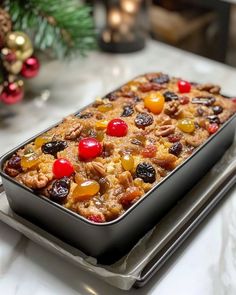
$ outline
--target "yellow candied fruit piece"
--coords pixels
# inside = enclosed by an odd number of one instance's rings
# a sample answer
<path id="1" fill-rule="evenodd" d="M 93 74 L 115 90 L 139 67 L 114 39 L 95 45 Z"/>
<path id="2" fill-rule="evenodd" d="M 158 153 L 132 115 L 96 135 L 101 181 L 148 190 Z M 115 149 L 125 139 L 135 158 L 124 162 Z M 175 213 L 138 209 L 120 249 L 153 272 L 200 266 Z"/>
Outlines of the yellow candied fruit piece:
<path id="1" fill-rule="evenodd" d="M 95 125 L 96 129 L 106 129 L 108 124 L 108 121 L 106 120 L 100 120 L 96 122 Z"/>
<path id="2" fill-rule="evenodd" d="M 100 188 L 100 187 L 99 183 L 94 180 L 87 180 L 83 182 L 82 182 L 75 187 L 72 194 L 72 198 L 78 201 L 84 201 L 89 199 L 94 196 L 99 192 Z"/>
<path id="3" fill-rule="evenodd" d="M 21 160 L 21 164 L 22 168 L 27 169 L 32 168 L 32 167 L 37 165 L 40 162 L 39 159 L 38 155 L 34 153 L 30 153 L 32 154 L 29 154 L 22 156 Z"/>
<path id="4" fill-rule="evenodd" d="M 96 132 L 96 138 L 100 143 L 104 138 L 104 132 L 101 130 L 100 130 Z"/>
<path id="5" fill-rule="evenodd" d="M 186 133 L 192 133 L 195 129 L 194 121 L 188 118 L 184 118 L 186 119 L 179 120 L 178 125 L 177 125 L 180 130 Z"/>
<path id="6" fill-rule="evenodd" d="M 34 142 L 35 146 L 38 148 L 39 148 L 44 144 L 50 141 L 51 139 L 52 138 L 47 135 L 42 135 L 38 137 L 37 137 Z"/>
<path id="7" fill-rule="evenodd" d="M 103 104 L 98 106 L 97 109 L 99 111 L 103 113 L 107 112 L 113 109 L 113 105 L 110 103 L 106 103 L 108 104 Z"/>
<path id="8" fill-rule="evenodd" d="M 161 113 L 164 107 L 165 101 L 165 99 L 163 95 L 159 92 L 155 93 L 152 93 L 148 95 L 144 98 L 144 106 L 150 111 L 155 114 L 157 114 Z"/>
<path id="9" fill-rule="evenodd" d="M 134 167 L 134 160 L 133 156 L 129 154 L 126 154 L 122 156 L 121 161 L 122 167 L 127 171 L 132 171 Z"/>

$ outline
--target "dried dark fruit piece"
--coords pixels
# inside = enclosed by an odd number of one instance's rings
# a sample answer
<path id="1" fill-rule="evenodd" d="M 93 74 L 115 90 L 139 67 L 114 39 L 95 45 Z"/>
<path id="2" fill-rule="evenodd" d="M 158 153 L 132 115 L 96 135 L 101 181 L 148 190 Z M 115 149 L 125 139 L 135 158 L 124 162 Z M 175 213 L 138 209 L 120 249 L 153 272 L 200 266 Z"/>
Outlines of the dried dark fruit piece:
<path id="1" fill-rule="evenodd" d="M 8 162 L 7 166 L 10 168 L 12 168 L 20 171 L 22 170 L 21 165 L 21 159 L 18 155 L 14 155 Z"/>
<path id="2" fill-rule="evenodd" d="M 184 105 L 189 103 L 190 100 L 189 97 L 185 96 L 183 96 L 179 98 L 179 100 L 180 104 Z"/>
<path id="3" fill-rule="evenodd" d="M 210 106 L 214 104 L 215 100 L 215 98 L 213 97 L 205 97 L 197 96 L 199 97 L 195 97 L 192 99 L 192 103 L 195 104 L 202 104 L 206 106 Z"/>
<path id="4" fill-rule="evenodd" d="M 53 184 L 51 188 L 48 192 L 51 200 L 58 203 L 62 203 L 66 198 L 69 193 L 70 187 L 70 179 L 67 177 L 63 177 L 63 178 L 56 180 Z"/>
<path id="5" fill-rule="evenodd" d="M 155 182 L 156 178 L 156 172 L 154 168 L 151 164 L 144 162 L 143 163 L 139 163 L 136 168 L 135 178 L 136 177 L 143 179 L 144 182 L 147 183 L 151 183 Z"/>
<path id="6" fill-rule="evenodd" d="M 6 166 L 4 170 L 5 170 L 5 174 L 6 172 L 9 176 L 13 177 L 17 176 L 20 172 L 22 172 L 21 162 L 21 158 L 17 155 L 13 155 L 11 159 L 8 161 Z"/>
<path id="7" fill-rule="evenodd" d="M 165 101 L 179 100 L 178 99 L 178 95 L 176 93 L 169 91 L 167 91 L 163 93 L 163 95 L 165 99 Z"/>
<path id="8" fill-rule="evenodd" d="M 138 96 L 135 96 L 133 99 L 134 103 L 140 102 L 141 100 L 142 99 Z"/>
<path id="9" fill-rule="evenodd" d="M 217 115 L 223 112 L 223 108 L 221 106 L 217 105 L 216 105 L 212 107 L 212 109 L 215 115 Z"/>
<path id="10" fill-rule="evenodd" d="M 142 114 L 138 114 L 135 119 L 135 125 L 139 128 L 145 129 L 144 128 L 151 125 L 152 123 L 153 125 L 153 116 L 147 113 L 140 113 Z"/>
<path id="11" fill-rule="evenodd" d="M 220 124 L 220 120 L 218 116 L 214 115 L 211 115 L 206 118 L 208 119 L 210 123 L 213 123 Z"/>
<path id="12" fill-rule="evenodd" d="M 52 142 L 45 143 L 41 148 L 43 153 L 47 154 L 56 155 L 57 152 L 64 150 L 67 146 L 67 142 L 65 141 L 50 141 Z"/>
<path id="13" fill-rule="evenodd" d="M 179 155 L 181 152 L 183 148 L 182 144 L 179 142 L 177 142 L 173 144 L 169 149 L 169 153 L 170 153 L 176 156 L 180 156 Z"/>
<path id="14" fill-rule="evenodd" d="M 111 101 L 114 101 L 118 99 L 118 97 L 116 93 L 114 92 L 112 92 L 108 94 L 104 97 L 107 98 Z"/>
<path id="15" fill-rule="evenodd" d="M 157 83 L 160 84 L 168 83 L 170 79 L 169 80 L 169 76 L 165 74 L 162 74 L 157 77 L 152 79 L 151 82 Z"/>
<path id="16" fill-rule="evenodd" d="M 168 137 L 169 142 L 174 143 L 180 141 L 180 140 L 182 136 L 182 134 L 178 133 L 180 134 L 174 133 L 176 134 L 170 134 Z"/>
<path id="17" fill-rule="evenodd" d="M 134 110 L 132 106 L 130 105 L 125 106 L 123 108 L 123 113 L 122 111 L 121 117 L 127 117 L 131 116 L 134 112 Z"/>
<path id="18" fill-rule="evenodd" d="M 93 117 L 94 114 L 91 112 L 84 112 L 86 113 L 81 113 L 77 114 L 77 117 L 81 119 L 87 119 Z"/>
<path id="19" fill-rule="evenodd" d="M 102 196 L 109 188 L 110 186 L 109 180 L 105 177 L 101 177 L 103 178 L 100 178 L 98 182 L 100 186 L 100 192 Z"/>

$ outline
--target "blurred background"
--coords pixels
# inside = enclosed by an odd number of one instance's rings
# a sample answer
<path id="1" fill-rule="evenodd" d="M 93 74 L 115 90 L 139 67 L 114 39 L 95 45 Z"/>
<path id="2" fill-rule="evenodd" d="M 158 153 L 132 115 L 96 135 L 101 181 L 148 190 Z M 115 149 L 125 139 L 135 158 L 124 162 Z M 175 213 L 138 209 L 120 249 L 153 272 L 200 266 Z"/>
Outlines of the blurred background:
<path id="1" fill-rule="evenodd" d="M 141 1 L 135 0 L 114 1 L 88 0 L 87 2 L 93 6 L 93 11 L 96 27 L 98 31 L 103 29 L 104 25 L 112 27 L 112 19 L 108 17 L 111 16 L 112 9 L 117 8 L 116 12 L 122 11 L 121 13 L 129 12 L 138 15 L 139 13 L 139 18 L 135 24 L 139 30 L 143 29 L 146 33 L 146 37 L 151 37 L 154 39 L 171 45 L 233 66 L 236 66 L 236 1 L 232 0 L 154 0 Z M 119 24 L 119 13 L 112 17 L 118 17 L 118 22 L 116 25 L 122 29 L 124 22 L 130 23 L 128 19 L 121 19 Z M 107 11 L 104 11 L 104 6 Z"/>

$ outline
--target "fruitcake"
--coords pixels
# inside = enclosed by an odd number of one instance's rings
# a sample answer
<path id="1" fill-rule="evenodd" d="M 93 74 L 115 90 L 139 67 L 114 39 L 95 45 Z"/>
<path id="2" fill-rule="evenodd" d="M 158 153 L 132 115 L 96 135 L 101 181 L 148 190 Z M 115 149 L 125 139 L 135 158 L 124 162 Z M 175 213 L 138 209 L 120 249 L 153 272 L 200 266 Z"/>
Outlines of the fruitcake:
<path id="1" fill-rule="evenodd" d="M 75 212 L 93 222 L 100 223 L 114 220 L 122 214 L 186 159 L 211 136 L 221 128 L 222 124 L 236 112 L 236 101 L 223 97 L 220 93 L 220 87 L 212 84 L 201 84 L 193 83 L 177 78 L 171 78 L 167 75 L 162 73 L 149 73 L 136 78 L 102 98 L 100 98 L 77 114 L 66 117 L 60 124 L 41 135 L 18 151 L 5 163 L 4 169 L 6 173 L 20 183 L 55 202 Z"/>

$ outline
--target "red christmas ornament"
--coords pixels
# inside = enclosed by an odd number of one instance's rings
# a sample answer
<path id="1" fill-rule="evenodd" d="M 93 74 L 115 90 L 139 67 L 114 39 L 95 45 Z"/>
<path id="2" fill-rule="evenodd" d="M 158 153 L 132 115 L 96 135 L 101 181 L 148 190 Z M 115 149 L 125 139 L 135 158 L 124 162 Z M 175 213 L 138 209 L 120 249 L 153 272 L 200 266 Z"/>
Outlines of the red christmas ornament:
<path id="1" fill-rule="evenodd" d="M 13 104 L 17 103 L 22 100 L 24 93 L 23 87 L 21 86 L 16 82 L 11 82 L 13 83 L 8 83 L 7 85 L 3 87 L 3 89 L 0 95 L 0 100 L 6 104 Z"/>
<path id="2" fill-rule="evenodd" d="M 25 60 L 22 67 L 21 74 L 24 78 L 32 78 L 36 76 L 38 74 L 40 66 L 39 60 L 35 57 L 33 56 Z"/>

